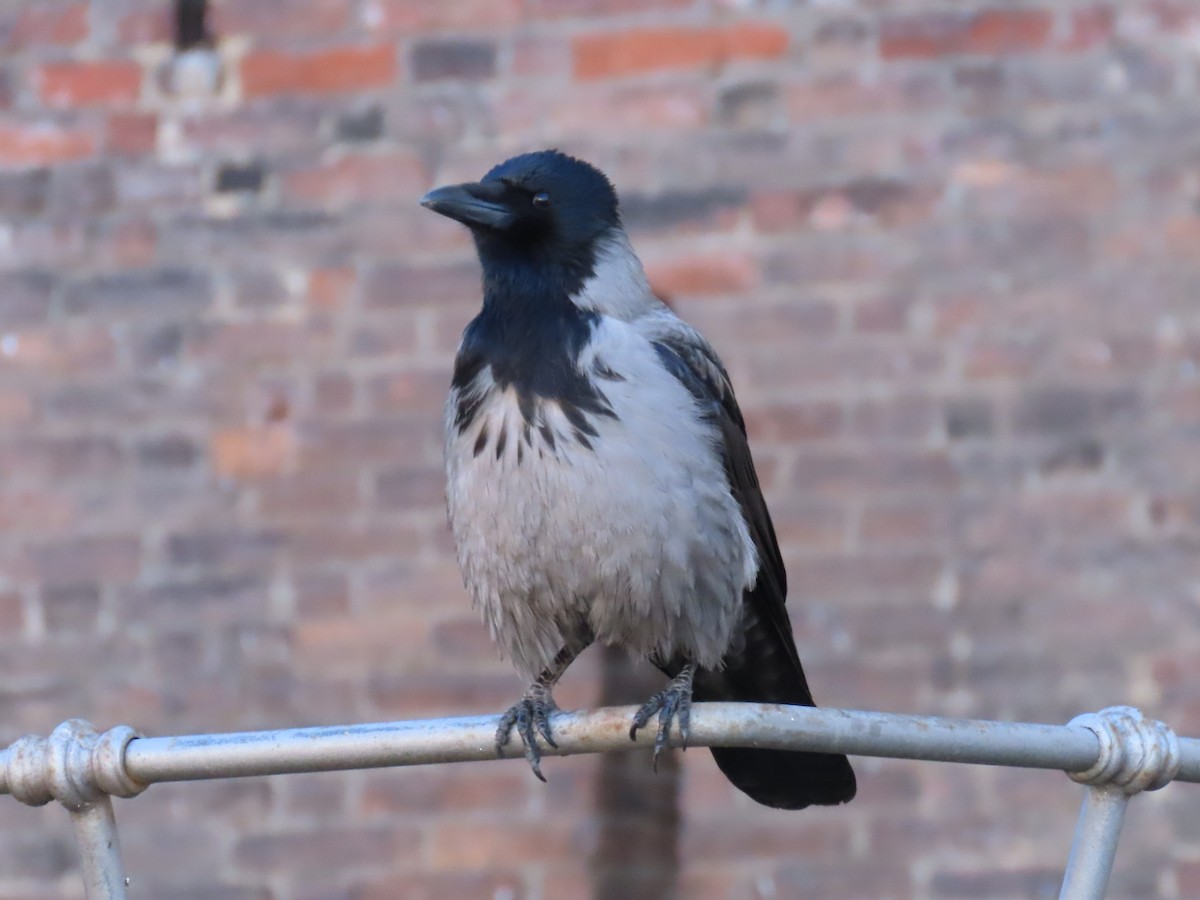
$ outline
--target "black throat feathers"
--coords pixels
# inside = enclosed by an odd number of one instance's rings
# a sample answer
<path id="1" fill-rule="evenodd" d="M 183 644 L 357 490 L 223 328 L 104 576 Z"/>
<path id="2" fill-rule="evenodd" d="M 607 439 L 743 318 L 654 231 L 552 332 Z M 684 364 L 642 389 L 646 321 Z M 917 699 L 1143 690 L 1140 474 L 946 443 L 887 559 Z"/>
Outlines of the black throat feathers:
<path id="1" fill-rule="evenodd" d="M 536 428 L 552 443 L 538 409 L 543 402 L 559 405 L 582 445 L 589 446 L 587 438 L 598 434 L 589 419 L 597 416 L 616 417 L 606 397 L 579 366 L 579 357 L 600 321 L 599 314 L 578 308 L 570 297 L 582 289 L 591 266 L 552 280 L 522 278 L 516 267 L 485 266 L 483 309 L 465 330 L 454 368 L 453 385 L 458 397 L 454 422 L 460 434 L 470 428 L 489 396 L 475 381 L 486 368 L 497 391 L 515 390 L 527 435 Z"/>

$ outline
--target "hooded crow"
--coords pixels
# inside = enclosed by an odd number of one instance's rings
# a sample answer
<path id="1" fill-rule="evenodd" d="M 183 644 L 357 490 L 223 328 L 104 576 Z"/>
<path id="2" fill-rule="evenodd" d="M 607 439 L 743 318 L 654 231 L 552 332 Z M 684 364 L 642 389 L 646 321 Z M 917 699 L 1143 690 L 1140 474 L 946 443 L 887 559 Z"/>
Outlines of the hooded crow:
<path id="1" fill-rule="evenodd" d="M 420 203 L 469 227 L 483 268 L 483 308 L 462 334 L 446 409 L 445 444 L 449 517 L 464 581 L 498 645 L 532 682 L 525 694 L 502 718 L 495 740 L 499 751 L 516 728 L 534 773 L 541 779 L 539 739 L 554 747 L 552 689 L 571 662 L 594 641 L 619 646 L 659 667 L 671 681 L 635 713 L 630 736 L 657 716 L 656 759 L 670 739 L 673 722 L 685 747 L 692 700 L 750 701 L 813 706 L 785 607 L 786 576 L 774 529 L 756 476 L 742 416 L 723 365 L 706 339 L 656 299 L 622 225 L 616 193 L 606 176 L 590 164 L 549 149 L 501 162 L 480 181 L 434 189 Z M 854 773 L 843 755 L 748 748 L 712 748 L 717 764 L 734 785 L 761 804 L 788 809 L 849 801 L 857 790 Z"/>

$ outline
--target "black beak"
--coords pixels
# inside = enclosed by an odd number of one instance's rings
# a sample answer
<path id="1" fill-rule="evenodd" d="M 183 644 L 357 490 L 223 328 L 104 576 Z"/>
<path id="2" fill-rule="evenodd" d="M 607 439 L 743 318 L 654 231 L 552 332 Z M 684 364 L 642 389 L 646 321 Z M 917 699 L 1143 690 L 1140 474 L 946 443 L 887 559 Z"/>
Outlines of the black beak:
<path id="1" fill-rule="evenodd" d="M 480 226 L 495 229 L 505 229 L 515 221 L 514 214 L 501 198 L 504 188 L 501 184 L 466 183 L 436 188 L 425 195 L 420 202 L 423 207 L 472 227 Z"/>

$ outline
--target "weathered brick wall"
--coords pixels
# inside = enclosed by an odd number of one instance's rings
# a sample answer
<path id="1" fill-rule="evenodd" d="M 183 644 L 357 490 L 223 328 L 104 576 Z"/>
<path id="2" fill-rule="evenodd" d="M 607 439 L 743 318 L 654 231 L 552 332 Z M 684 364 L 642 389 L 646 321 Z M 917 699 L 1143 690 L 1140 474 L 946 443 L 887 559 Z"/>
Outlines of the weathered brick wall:
<path id="1" fill-rule="evenodd" d="M 462 230 L 416 207 L 428 185 L 476 176 L 510 152 L 555 144 L 598 162 L 621 186 L 629 225 L 656 283 L 726 356 L 738 387 L 792 576 L 794 625 L 818 698 L 829 705 L 1056 722 L 1123 701 L 1200 735 L 1200 9 L 1188 0 L 1096 2 L 703 3 L 686 0 L 214 0 L 211 20 L 224 73 L 214 97 L 186 100 L 163 87 L 172 51 L 169 5 L 155 0 L 6 2 L 0 25 L 0 740 L 80 715 L 160 734 L 500 711 L 521 688 L 471 612 L 451 559 L 440 492 L 439 411 L 456 338 L 476 306 L 477 268 Z M 846 809 L 774 814 L 738 798 L 696 750 L 653 782 L 632 758 L 549 760 L 544 788 L 518 762 L 157 787 L 117 808 L 136 897 L 272 900 L 463 897 L 557 898 L 660 894 L 674 878 L 685 898 L 1052 897 L 1080 794 L 1059 774 L 862 760 L 860 799 Z M 1200 817 L 1193 789 L 1183 786 L 1135 802 L 1119 859 L 1115 897 L 1200 895 Z M 65 815 L 0 801 L 0 898 L 79 897 Z M 563 705 L 637 699 L 609 660 L 590 653 L 563 684 Z"/>

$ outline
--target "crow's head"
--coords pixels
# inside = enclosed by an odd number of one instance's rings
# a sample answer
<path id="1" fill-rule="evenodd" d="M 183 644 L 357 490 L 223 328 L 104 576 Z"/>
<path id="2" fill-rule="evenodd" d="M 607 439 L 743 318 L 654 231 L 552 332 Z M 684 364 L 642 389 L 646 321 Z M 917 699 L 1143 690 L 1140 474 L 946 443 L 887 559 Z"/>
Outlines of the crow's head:
<path id="1" fill-rule="evenodd" d="M 617 196 L 605 174 L 589 164 L 552 149 L 519 155 L 496 166 L 479 182 L 440 187 L 429 192 L 420 200 L 423 206 L 469 226 L 485 268 L 513 266 L 521 268 L 529 265 L 563 270 L 582 275 L 593 267 L 598 240 L 620 228 Z"/>

